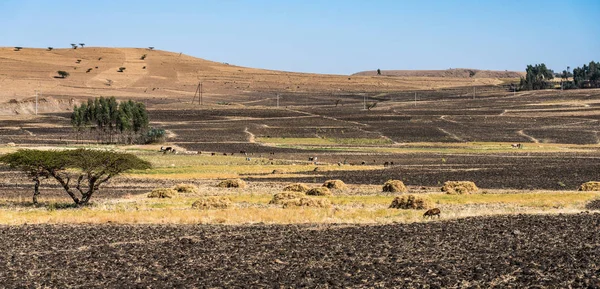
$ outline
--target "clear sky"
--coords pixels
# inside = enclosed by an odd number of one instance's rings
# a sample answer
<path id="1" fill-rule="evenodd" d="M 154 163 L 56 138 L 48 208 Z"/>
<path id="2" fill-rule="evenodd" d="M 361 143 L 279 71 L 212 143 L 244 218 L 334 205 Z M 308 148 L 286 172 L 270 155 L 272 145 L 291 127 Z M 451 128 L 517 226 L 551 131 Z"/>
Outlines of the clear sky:
<path id="1" fill-rule="evenodd" d="M 580 66 L 592 60 L 600 62 L 600 0 L 545 1 L 509 0 L 488 1 L 462 0 L 411 1 L 393 0 L 234 0 L 195 1 L 84 0 L 0 0 L 0 46 L 47 47 L 69 47 L 70 43 L 85 43 L 89 46 L 130 47 L 144 47 L 153 46 L 157 49 L 179 52 L 206 59 L 250 67 L 303 72 L 349 74 L 364 70 L 385 69 L 430 69 L 469 68 L 524 71 L 527 64 L 544 63 L 556 71 L 561 71 L 567 66 Z"/>

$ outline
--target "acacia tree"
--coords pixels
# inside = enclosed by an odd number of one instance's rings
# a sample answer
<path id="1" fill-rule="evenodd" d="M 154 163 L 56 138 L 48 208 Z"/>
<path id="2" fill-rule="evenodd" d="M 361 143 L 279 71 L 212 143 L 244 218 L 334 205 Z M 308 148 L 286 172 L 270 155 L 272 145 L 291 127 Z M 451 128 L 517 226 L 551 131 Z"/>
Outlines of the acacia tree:
<path id="1" fill-rule="evenodd" d="M 128 170 L 137 169 L 146 169 L 151 167 L 150 163 L 140 159 L 132 154 L 107 151 L 81 149 L 66 151 L 51 151 L 21 150 L 1 157 L 0 162 L 22 171 L 35 178 L 33 182 L 37 184 L 34 194 L 34 199 L 37 203 L 39 183 L 36 183 L 40 177 L 49 176 L 55 178 L 77 206 L 86 205 L 94 194 L 98 191 L 100 186 L 114 177 Z"/>

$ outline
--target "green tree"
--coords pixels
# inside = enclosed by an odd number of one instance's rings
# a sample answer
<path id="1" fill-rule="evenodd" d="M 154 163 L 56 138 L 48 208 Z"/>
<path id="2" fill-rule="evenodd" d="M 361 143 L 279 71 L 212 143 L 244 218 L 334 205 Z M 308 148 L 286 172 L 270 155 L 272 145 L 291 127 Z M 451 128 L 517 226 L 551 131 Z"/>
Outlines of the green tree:
<path id="1" fill-rule="evenodd" d="M 377 69 L 377 75 L 381 75 L 381 70 L 379 69 Z"/>
<path id="2" fill-rule="evenodd" d="M 50 176 L 57 180 L 76 205 L 80 206 L 88 204 L 92 196 L 99 190 L 100 186 L 119 174 L 132 169 L 144 169 L 151 168 L 151 164 L 132 154 L 109 151 L 82 149 L 55 151 L 22 150 L 0 157 L 1 162 L 26 173 L 30 176 L 34 176 L 34 182 L 44 176 Z M 37 203 L 37 196 L 34 191 L 34 199 Z"/>
<path id="3" fill-rule="evenodd" d="M 57 70 L 57 74 L 62 78 L 66 78 L 70 76 L 70 74 L 69 73 L 65 71 L 59 70 L 58 72 Z"/>
<path id="4" fill-rule="evenodd" d="M 547 81 L 554 79 L 554 72 L 546 67 L 546 65 L 542 63 L 543 64 L 528 65 L 526 71 L 526 78 L 521 78 L 520 85 L 520 89 L 525 90 L 534 90 L 551 88 L 551 84 Z"/>

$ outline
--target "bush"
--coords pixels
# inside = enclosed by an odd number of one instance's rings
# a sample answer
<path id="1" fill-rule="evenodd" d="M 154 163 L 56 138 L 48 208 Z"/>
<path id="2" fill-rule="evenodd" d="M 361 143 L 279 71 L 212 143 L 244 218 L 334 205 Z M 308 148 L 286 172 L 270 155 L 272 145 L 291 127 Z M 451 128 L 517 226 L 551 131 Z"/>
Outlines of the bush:
<path id="1" fill-rule="evenodd" d="M 70 74 L 68 72 L 64 71 L 60 70 L 62 71 L 57 71 L 57 74 L 62 78 L 66 78 L 70 76 Z"/>
<path id="2" fill-rule="evenodd" d="M 276 169 L 272 171 L 272 174 L 284 174 L 284 171 L 277 169 Z"/>
<path id="3" fill-rule="evenodd" d="M 233 203 L 232 202 L 230 198 L 226 197 L 212 196 L 208 196 L 210 197 L 203 197 L 196 201 L 192 204 L 192 208 L 197 209 L 205 210 L 210 209 L 225 209 L 231 207 Z"/>
<path id="4" fill-rule="evenodd" d="M 123 72 L 126 68 L 127 67 L 119 67 L 118 72 Z"/>
<path id="5" fill-rule="evenodd" d="M 192 184 L 188 184 L 180 183 L 182 184 L 178 184 L 172 188 L 176 191 L 179 193 L 197 193 L 198 191 L 198 187 Z"/>
<path id="6" fill-rule="evenodd" d="M 446 192 L 448 194 L 468 194 L 477 192 L 478 189 L 474 182 L 468 181 L 447 181 L 441 189 L 442 192 Z"/>
<path id="7" fill-rule="evenodd" d="M 157 188 L 153 190 L 146 196 L 149 198 L 172 198 L 177 196 L 177 191 L 174 190 L 170 188 Z"/>
<path id="8" fill-rule="evenodd" d="M 299 192 L 303 192 L 303 193 L 309 190 L 309 187 L 303 184 L 299 183 L 295 183 L 287 186 L 282 190 L 286 191 Z"/>
<path id="9" fill-rule="evenodd" d="M 282 192 L 274 195 L 272 200 L 268 203 L 271 204 L 283 204 L 285 201 L 294 199 L 298 199 L 302 198 L 306 196 L 303 192 Z"/>
<path id="10" fill-rule="evenodd" d="M 417 209 L 419 210 L 424 209 L 428 209 L 433 208 L 434 204 L 430 198 L 426 196 L 405 195 L 394 198 L 389 208 L 402 209 Z"/>
<path id="11" fill-rule="evenodd" d="M 323 208 L 327 208 L 331 207 L 331 203 L 329 199 L 319 198 L 301 198 L 299 199 L 290 199 L 282 201 L 283 206 L 284 208 L 299 207 L 310 207 Z"/>
<path id="12" fill-rule="evenodd" d="M 347 187 L 345 183 L 343 181 L 339 180 L 328 180 L 324 182 L 323 187 L 325 187 L 329 189 L 334 189 L 343 190 L 347 189 Z"/>
<path id="13" fill-rule="evenodd" d="M 166 133 L 164 129 L 160 128 L 151 128 L 146 134 L 145 139 L 145 143 L 147 144 L 158 143 L 162 143 L 164 140 Z"/>
<path id="14" fill-rule="evenodd" d="M 600 191 L 600 182 L 594 181 L 589 181 L 591 182 L 587 182 L 581 185 L 579 189 L 581 191 Z"/>
<path id="15" fill-rule="evenodd" d="M 15 52 L 16 51 L 19 51 L 23 49 L 23 47 L 14 47 Z"/>
<path id="16" fill-rule="evenodd" d="M 147 54 L 143 54 L 140 58 L 141 60 L 145 60 L 145 59 L 147 56 Z"/>
<path id="17" fill-rule="evenodd" d="M 239 179 L 231 179 L 229 180 L 225 180 L 220 182 L 217 186 L 217 187 L 226 188 L 244 188 L 246 187 L 246 183 L 243 180 Z"/>
<path id="18" fill-rule="evenodd" d="M 317 187 L 319 188 L 314 188 L 307 191 L 306 194 L 306 195 L 317 196 L 329 196 L 333 195 L 331 191 L 326 187 Z"/>
<path id="19" fill-rule="evenodd" d="M 51 47 L 47 47 L 48 52 L 49 51 L 51 51 L 55 48 Z"/>
<path id="20" fill-rule="evenodd" d="M 403 193 L 409 192 L 408 191 L 406 187 L 401 180 L 388 180 L 385 184 L 384 182 L 383 189 L 382 187 L 383 192 L 389 192 L 394 193 L 398 192 Z"/>

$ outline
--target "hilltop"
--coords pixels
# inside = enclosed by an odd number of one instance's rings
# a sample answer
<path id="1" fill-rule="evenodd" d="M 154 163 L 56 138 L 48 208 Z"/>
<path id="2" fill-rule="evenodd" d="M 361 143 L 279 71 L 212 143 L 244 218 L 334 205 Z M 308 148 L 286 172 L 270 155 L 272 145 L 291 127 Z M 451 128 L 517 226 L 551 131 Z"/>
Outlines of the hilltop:
<path id="1" fill-rule="evenodd" d="M 42 90 L 45 111 L 61 110 L 72 107 L 72 102 L 96 96 L 114 96 L 118 98 L 161 99 L 191 99 L 199 82 L 203 83 L 204 96 L 210 102 L 211 98 L 228 97 L 234 102 L 236 97 L 251 93 L 291 92 L 296 93 L 346 93 L 413 90 L 479 85 L 493 85 L 503 83 L 500 79 L 503 75 L 493 75 L 470 78 L 449 76 L 407 75 L 388 77 L 365 75 L 331 75 L 287 72 L 243 67 L 198 58 L 179 53 L 141 48 L 112 48 L 90 47 L 74 49 L 60 49 L 24 48 L 18 51 L 11 47 L 0 48 L 0 103 L 4 103 L 2 113 L 31 113 L 35 90 Z M 68 72 L 70 76 L 63 79 L 56 73 L 60 70 Z M 123 71 L 119 73 L 119 67 L 125 67 Z"/>
<path id="2" fill-rule="evenodd" d="M 502 71 L 484 70 L 461 68 L 456 69 L 438 70 L 381 70 L 381 76 L 404 77 L 427 77 L 450 78 L 518 78 L 525 75 L 523 72 L 509 71 Z M 377 76 L 377 70 L 373 70 L 371 71 L 364 71 L 352 74 L 356 76 Z"/>

